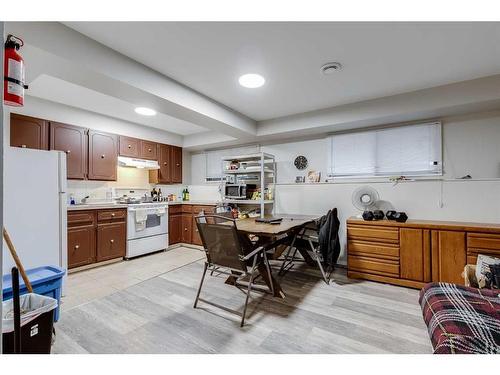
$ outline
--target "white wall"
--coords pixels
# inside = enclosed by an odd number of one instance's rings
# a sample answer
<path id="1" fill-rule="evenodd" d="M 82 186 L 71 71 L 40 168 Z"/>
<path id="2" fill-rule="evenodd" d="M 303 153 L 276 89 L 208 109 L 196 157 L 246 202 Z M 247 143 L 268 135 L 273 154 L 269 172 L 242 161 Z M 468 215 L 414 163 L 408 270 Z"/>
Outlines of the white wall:
<path id="1" fill-rule="evenodd" d="M 261 150 L 275 155 L 277 164 L 277 177 L 275 213 L 324 214 L 329 208 L 338 207 L 340 216 L 343 256 L 340 261 L 345 262 L 345 219 L 359 213 L 351 204 L 351 196 L 355 189 L 363 185 L 373 186 L 379 193 L 381 200 L 386 201 L 384 209 L 391 207 L 397 210 L 407 212 L 410 218 L 444 220 L 485 222 L 500 223 L 500 150 L 500 111 L 443 119 L 443 142 L 445 181 L 418 181 L 401 183 L 395 186 L 383 179 L 364 181 L 343 180 L 328 184 L 294 184 L 295 176 L 304 175 L 311 169 L 322 172 L 322 181 L 326 178 L 327 158 L 327 142 L 323 139 L 319 139 L 277 144 L 262 145 Z M 206 197 L 217 197 L 217 185 L 208 186 L 204 183 L 205 171 L 205 158 L 203 154 L 191 154 L 191 184 L 206 186 L 200 192 Z M 305 172 L 300 172 L 293 166 L 293 160 L 298 155 L 306 155 L 310 164 Z M 471 181 L 452 180 L 468 173 L 475 179 Z M 191 190 L 197 192 L 196 188 L 192 185 Z M 193 194 L 193 199 L 200 199 Z"/>

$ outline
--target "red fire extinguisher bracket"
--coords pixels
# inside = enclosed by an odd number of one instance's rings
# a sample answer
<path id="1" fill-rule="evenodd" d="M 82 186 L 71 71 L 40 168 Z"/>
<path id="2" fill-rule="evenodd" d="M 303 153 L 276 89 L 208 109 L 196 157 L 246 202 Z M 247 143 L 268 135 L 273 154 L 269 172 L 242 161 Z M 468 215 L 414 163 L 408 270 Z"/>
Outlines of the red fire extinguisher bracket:
<path id="1" fill-rule="evenodd" d="M 25 83 L 25 66 L 23 58 L 18 52 L 19 50 L 24 44 L 23 40 L 13 35 L 8 35 L 7 39 L 5 43 L 4 62 L 4 104 L 11 106 L 24 106 L 24 90 L 29 88 Z"/>

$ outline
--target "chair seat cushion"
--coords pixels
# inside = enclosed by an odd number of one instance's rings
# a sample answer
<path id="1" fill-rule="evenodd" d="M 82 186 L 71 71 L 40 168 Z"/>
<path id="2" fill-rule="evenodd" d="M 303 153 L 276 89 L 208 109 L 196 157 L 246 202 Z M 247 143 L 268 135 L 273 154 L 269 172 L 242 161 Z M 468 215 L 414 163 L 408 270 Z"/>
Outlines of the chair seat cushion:
<path id="1" fill-rule="evenodd" d="M 429 283 L 420 292 L 420 301 L 424 320 L 427 326 L 428 330 L 435 353 L 443 354 L 470 353 L 500 353 L 500 303 L 499 290 L 492 290 L 472 288 L 448 283 Z"/>

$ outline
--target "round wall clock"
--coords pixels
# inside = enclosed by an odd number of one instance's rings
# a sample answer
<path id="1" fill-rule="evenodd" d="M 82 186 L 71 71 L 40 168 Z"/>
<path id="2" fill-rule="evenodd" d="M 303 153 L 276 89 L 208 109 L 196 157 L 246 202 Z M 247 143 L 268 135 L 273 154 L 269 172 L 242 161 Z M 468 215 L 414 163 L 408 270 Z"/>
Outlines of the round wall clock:
<path id="1" fill-rule="evenodd" d="M 295 167 L 299 170 L 303 170 L 307 167 L 308 163 L 307 158 L 304 156 L 300 155 L 295 158 L 294 163 Z"/>

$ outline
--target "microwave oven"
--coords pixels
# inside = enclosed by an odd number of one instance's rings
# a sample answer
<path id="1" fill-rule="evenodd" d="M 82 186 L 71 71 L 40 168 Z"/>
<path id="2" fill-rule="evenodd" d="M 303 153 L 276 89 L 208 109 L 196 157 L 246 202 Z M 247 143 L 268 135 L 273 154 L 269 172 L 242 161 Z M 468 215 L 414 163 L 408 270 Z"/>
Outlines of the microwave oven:
<path id="1" fill-rule="evenodd" d="M 247 195 L 247 186 L 244 184 L 226 184 L 225 187 L 225 198 L 230 199 L 246 199 Z"/>

